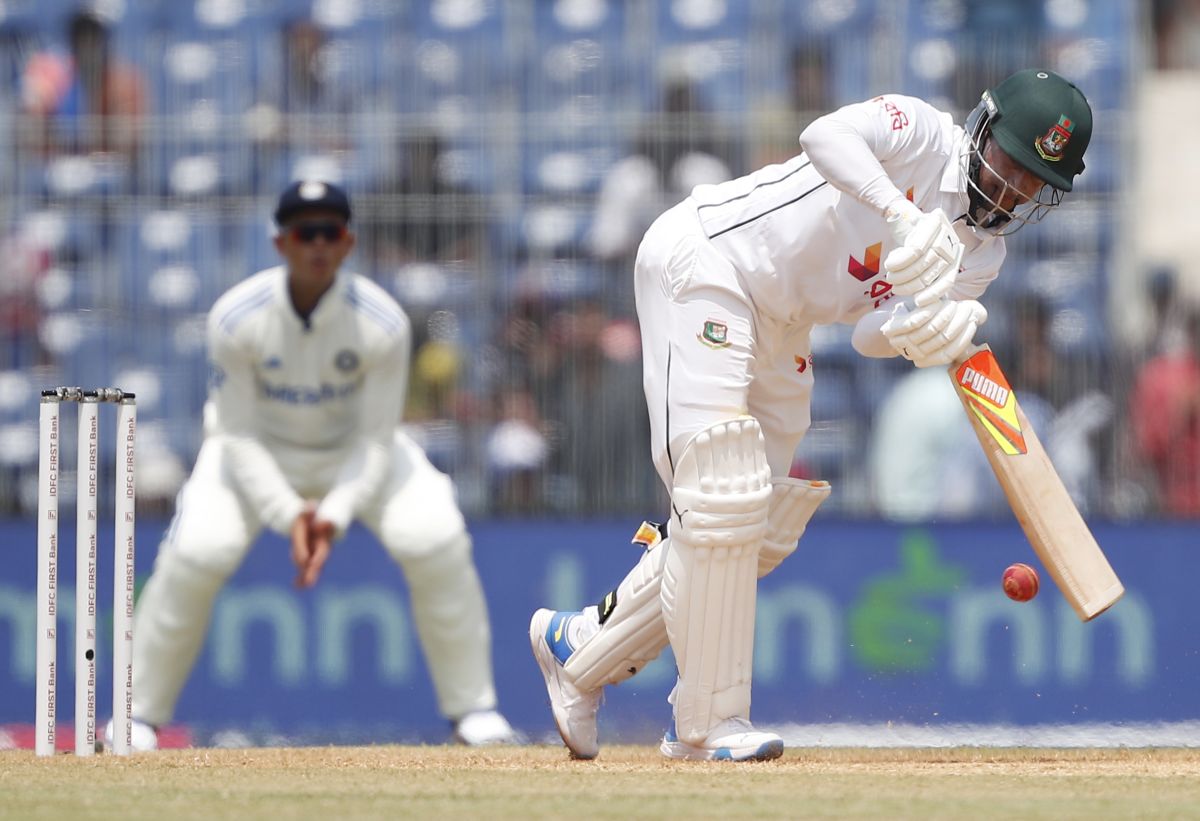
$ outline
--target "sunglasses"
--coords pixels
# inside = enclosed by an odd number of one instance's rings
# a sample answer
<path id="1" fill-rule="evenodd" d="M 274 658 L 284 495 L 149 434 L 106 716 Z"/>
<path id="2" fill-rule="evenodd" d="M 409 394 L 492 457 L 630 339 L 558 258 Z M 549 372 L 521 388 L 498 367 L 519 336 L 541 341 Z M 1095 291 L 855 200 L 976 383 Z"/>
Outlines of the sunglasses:
<path id="1" fill-rule="evenodd" d="M 313 243 L 319 236 L 329 243 L 335 243 L 344 238 L 347 232 L 347 226 L 334 222 L 314 222 L 294 225 L 289 228 L 289 234 L 296 241 L 302 243 Z"/>

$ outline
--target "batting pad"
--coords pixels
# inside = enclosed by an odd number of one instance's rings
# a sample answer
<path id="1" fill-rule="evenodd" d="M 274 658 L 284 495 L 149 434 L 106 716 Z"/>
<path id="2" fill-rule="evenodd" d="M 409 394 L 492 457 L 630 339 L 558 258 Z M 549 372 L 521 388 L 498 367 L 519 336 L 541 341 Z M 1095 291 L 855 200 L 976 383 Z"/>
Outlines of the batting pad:
<path id="1" fill-rule="evenodd" d="M 668 643 L 662 620 L 660 593 L 664 557 L 667 552 L 667 545 L 661 541 L 644 552 L 640 560 L 616 588 L 614 606 L 597 633 L 574 652 L 564 666 L 565 672 L 581 690 L 589 691 L 605 685 L 618 683 L 629 678 L 659 656 Z"/>
<path id="2" fill-rule="evenodd" d="M 588 691 L 627 680 L 659 656 L 669 643 L 660 596 L 663 566 L 669 543 L 653 538 L 646 541 L 649 547 L 635 566 L 613 593 L 613 609 L 596 634 L 573 653 L 564 666 L 565 671 L 579 688 Z M 759 554 L 757 574 L 760 578 L 773 570 L 793 551 L 809 520 L 832 490 L 828 482 L 781 477 L 773 479 L 768 514 L 766 535 Z"/>
<path id="3" fill-rule="evenodd" d="M 749 718 L 755 612 L 759 552 L 766 529 L 771 493 L 770 473 L 760 426 L 752 417 L 742 417 L 701 430 L 689 443 L 675 468 L 670 548 L 665 559 L 661 587 L 662 614 L 679 669 L 675 706 L 676 731 L 680 741 L 701 746 L 717 724 L 732 717 Z"/>
<path id="4" fill-rule="evenodd" d="M 758 560 L 758 577 L 761 578 L 771 572 L 796 549 L 798 541 L 816 510 L 831 494 L 831 485 L 826 481 L 796 479 L 787 477 L 773 479 L 766 531 Z"/>

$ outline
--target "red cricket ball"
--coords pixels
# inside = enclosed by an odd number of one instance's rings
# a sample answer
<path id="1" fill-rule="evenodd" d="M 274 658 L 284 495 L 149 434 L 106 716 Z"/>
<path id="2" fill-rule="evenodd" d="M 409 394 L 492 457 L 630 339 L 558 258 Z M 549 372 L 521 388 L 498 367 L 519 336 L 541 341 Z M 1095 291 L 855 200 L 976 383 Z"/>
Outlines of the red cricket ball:
<path id="1" fill-rule="evenodd" d="M 1035 597 L 1039 589 L 1039 577 L 1037 571 L 1028 564 L 1020 563 L 1014 563 L 1005 570 L 1002 579 L 1003 588 L 1005 593 L 1009 598 L 1019 602 L 1029 601 Z"/>

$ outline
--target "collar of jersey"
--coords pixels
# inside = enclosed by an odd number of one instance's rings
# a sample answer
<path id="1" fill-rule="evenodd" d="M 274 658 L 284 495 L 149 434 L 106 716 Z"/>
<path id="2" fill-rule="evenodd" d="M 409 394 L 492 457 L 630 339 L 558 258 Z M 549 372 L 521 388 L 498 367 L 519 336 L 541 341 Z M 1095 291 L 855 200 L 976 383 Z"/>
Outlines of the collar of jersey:
<path id="1" fill-rule="evenodd" d="M 278 281 L 277 292 L 289 315 L 294 318 L 297 324 L 311 329 L 321 327 L 331 321 L 335 312 L 332 306 L 339 302 L 342 294 L 345 290 L 348 277 L 344 272 L 339 270 L 331 287 L 321 298 L 306 322 L 297 314 L 291 303 L 287 288 L 287 266 L 280 266 L 281 274 Z"/>

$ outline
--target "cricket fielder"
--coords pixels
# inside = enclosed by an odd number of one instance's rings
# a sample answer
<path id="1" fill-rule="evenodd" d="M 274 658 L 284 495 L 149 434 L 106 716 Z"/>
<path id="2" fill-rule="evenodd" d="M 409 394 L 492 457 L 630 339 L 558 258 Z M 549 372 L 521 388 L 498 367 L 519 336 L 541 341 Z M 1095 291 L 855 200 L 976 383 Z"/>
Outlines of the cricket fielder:
<path id="1" fill-rule="evenodd" d="M 1090 106 L 1077 87 L 1051 71 L 1025 70 L 987 91 L 962 128 L 923 100 L 891 94 L 840 109 L 813 122 L 800 137 L 802 154 L 720 185 L 704 185 L 658 219 L 644 236 L 635 264 L 635 294 L 643 341 L 644 387 L 650 417 L 653 461 L 671 496 L 670 520 L 663 532 L 647 527 L 635 538 L 647 548 L 629 575 L 597 605 L 576 612 L 537 610 L 529 634 L 561 736 L 575 758 L 594 758 L 598 753 L 596 714 L 603 687 L 633 676 L 670 643 L 679 669 L 671 699 L 675 718 L 660 746 L 668 758 L 752 760 L 778 757 L 784 746 L 778 734 L 756 730 L 750 722 L 752 655 L 757 581 L 793 552 L 811 516 L 831 491 L 828 483 L 787 478 L 793 454 L 810 424 L 809 401 L 815 377 L 809 338 L 814 325 L 853 324 L 853 345 L 864 357 L 904 356 L 919 367 L 948 365 L 967 349 L 988 314 L 978 301 L 1005 258 L 1005 235 L 1039 220 L 1071 190 L 1093 128 Z"/>
<path id="2" fill-rule="evenodd" d="M 208 315 L 208 340 L 212 372 L 203 443 L 134 615 L 134 749 L 155 749 L 155 728 L 169 720 L 204 639 L 215 598 L 264 526 L 290 537 L 299 588 L 314 586 L 335 541 L 356 517 L 372 530 L 407 577 L 417 632 L 430 669 L 441 712 L 452 721 L 456 739 L 472 745 L 515 740 L 513 730 L 495 708 L 488 613 L 472 556 L 472 546 L 449 479 L 434 468 L 415 444 L 397 430 L 406 387 L 410 344 L 409 320 L 394 300 L 368 279 L 339 269 L 354 243 L 348 198 L 336 185 L 298 181 L 283 191 L 274 217 L 280 228 L 274 242 L 285 264 L 258 273 L 224 293 Z"/>

